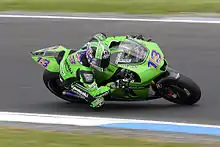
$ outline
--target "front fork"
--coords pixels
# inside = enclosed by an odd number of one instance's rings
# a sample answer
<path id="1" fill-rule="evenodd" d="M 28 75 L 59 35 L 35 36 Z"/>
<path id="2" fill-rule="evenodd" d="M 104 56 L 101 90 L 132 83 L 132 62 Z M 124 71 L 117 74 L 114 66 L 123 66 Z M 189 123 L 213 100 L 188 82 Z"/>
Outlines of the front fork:
<path id="1" fill-rule="evenodd" d="M 153 81 L 152 81 L 151 85 L 153 90 L 155 91 L 155 95 L 158 96 L 160 95 L 161 97 L 163 94 L 164 88 L 164 84 L 167 83 L 171 84 L 175 84 L 178 79 L 180 78 L 180 73 L 177 71 L 169 67 L 168 67 L 167 71 L 162 74 Z"/>

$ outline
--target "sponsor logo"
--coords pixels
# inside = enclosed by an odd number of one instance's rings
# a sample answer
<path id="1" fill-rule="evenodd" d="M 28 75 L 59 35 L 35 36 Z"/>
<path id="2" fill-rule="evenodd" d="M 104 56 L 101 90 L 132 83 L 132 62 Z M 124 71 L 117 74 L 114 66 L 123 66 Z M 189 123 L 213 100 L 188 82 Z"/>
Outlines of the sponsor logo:
<path id="1" fill-rule="evenodd" d="M 87 54 L 91 54 L 91 49 L 88 49 L 87 52 Z"/>
<path id="2" fill-rule="evenodd" d="M 133 60 L 131 59 L 121 59 L 117 62 L 125 63 L 129 63 Z"/>
<path id="3" fill-rule="evenodd" d="M 84 52 L 85 51 L 80 51 L 82 52 L 78 52 L 76 55 L 76 59 L 78 60 L 78 62 L 82 64 L 82 56 Z"/>
<path id="4" fill-rule="evenodd" d="M 85 97 L 88 97 L 88 94 L 77 88 L 73 86 L 72 89 L 73 90 L 77 92 L 79 94 Z"/>
<path id="5" fill-rule="evenodd" d="M 124 64 L 119 65 L 125 68 L 137 68 L 139 66 L 136 65 Z"/>
<path id="6" fill-rule="evenodd" d="M 79 62 L 80 60 L 81 54 L 79 53 L 77 53 L 76 57 Z"/>
<path id="7" fill-rule="evenodd" d="M 93 81 L 93 74 L 85 74 L 87 73 L 84 74 L 85 80 L 86 81 Z"/>
<path id="8" fill-rule="evenodd" d="M 137 90 L 140 89 L 144 89 L 148 87 L 138 86 L 129 86 L 129 89 Z"/>
<path id="9" fill-rule="evenodd" d="M 92 53 L 91 49 L 88 49 L 86 52 L 87 58 L 90 60 L 92 60 Z"/>

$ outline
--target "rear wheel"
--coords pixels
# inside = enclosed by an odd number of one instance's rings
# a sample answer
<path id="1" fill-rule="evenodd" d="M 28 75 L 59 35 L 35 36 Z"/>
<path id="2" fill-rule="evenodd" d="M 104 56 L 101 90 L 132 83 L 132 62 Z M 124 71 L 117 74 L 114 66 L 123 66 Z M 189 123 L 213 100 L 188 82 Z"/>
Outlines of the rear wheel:
<path id="1" fill-rule="evenodd" d="M 82 100 L 78 98 L 67 96 L 62 94 L 62 93 L 64 89 L 64 88 L 60 86 L 59 73 L 54 72 L 50 72 L 46 70 L 45 70 L 43 74 L 43 80 L 45 85 L 50 91 L 51 92 L 58 97 L 62 99 L 71 103 L 80 102 L 82 102 Z"/>
<path id="2" fill-rule="evenodd" d="M 184 105 L 192 105 L 196 103 L 200 100 L 201 96 L 201 91 L 198 85 L 190 79 L 189 78 L 182 75 L 181 75 L 179 79 L 177 80 L 171 80 L 171 79 L 165 82 L 166 83 L 161 83 L 163 86 L 163 97 L 167 100 L 174 103 Z"/>

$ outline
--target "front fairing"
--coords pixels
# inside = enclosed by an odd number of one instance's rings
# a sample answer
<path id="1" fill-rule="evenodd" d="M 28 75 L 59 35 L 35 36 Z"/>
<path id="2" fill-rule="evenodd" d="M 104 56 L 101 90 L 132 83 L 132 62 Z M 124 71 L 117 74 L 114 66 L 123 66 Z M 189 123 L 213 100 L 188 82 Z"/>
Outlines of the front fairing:
<path id="1" fill-rule="evenodd" d="M 138 48 L 136 47 L 138 46 L 131 46 L 129 44 L 124 44 L 126 45 L 116 47 L 111 49 L 111 63 L 107 70 L 103 73 L 97 74 L 100 76 L 96 77 L 101 81 L 103 77 L 103 80 L 107 80 L 111 78 L 117 70 L 119 68 L 127 69 L 134 72 L 139 76 L 140 80 L 140 82 L 134 84 L 144 85 L 142 84 L 146 85 L 150 83 L 153 79 L 165 71 L 167 67 L 167 63 L 163 53 L 159 46 L 156 43 L 152 42 L 148 42 L 141 40 L 134 39 L 136 43 L 137 42 L 140 43 L 142 47 Z M 129 49 L 129 45 L 131 49 Z"/>

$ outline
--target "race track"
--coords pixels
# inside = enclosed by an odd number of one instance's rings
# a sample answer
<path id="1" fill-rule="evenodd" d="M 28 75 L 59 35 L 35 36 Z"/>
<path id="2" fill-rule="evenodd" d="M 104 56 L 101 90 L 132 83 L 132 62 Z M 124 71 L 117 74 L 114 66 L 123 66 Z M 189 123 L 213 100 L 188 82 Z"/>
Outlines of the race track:
<path id="1" fill-rule="evenodd" d="M 0 18 L 0 50 L 1 48 L 0 61 L 1 71 L 0 75 L 1 87 L 0 92 L 1 94 L 0 111 L 25 112 L 39 113 L 60 114 L 91 116 L 113 117 L 122 118 L 133 118 L 153 120 L 174 121 L 183 122 L 216 124 L 220 125 L 219 104 L 220 106 L 219 87 L 219 79 L 220 67 L 219 63 L 220 59 L 220 28 L 219 24 L 197 24 L 175 23 L 149 22 L 107 21 L 85 20 L 26 19 L 24 18 Z M 104 32 L 110 35 L 132 34 L 141 33 L 148 37 L 149 36 L 153 37 L 163 48 L 169 62 L 173 67 L 191 78 L 201 86 L 202 92 L 202 98 L 198 105 L 191 107 L 185 107 L 176 105 L 161 99 L 162 100 L 151 101 L 143 103 L 107 103 L 103 112 L 94 112 L 85 105 L 79 104 L 70 104 L 58 99 L 47 90 L 43 84 L 42 77 L 43 69 L 33 61 L 30 56 L 29 52 L 38 49 L 59 44 L 69 47 L 78 48 L 89 39 L 89 37 L 98 32 Z"/>

